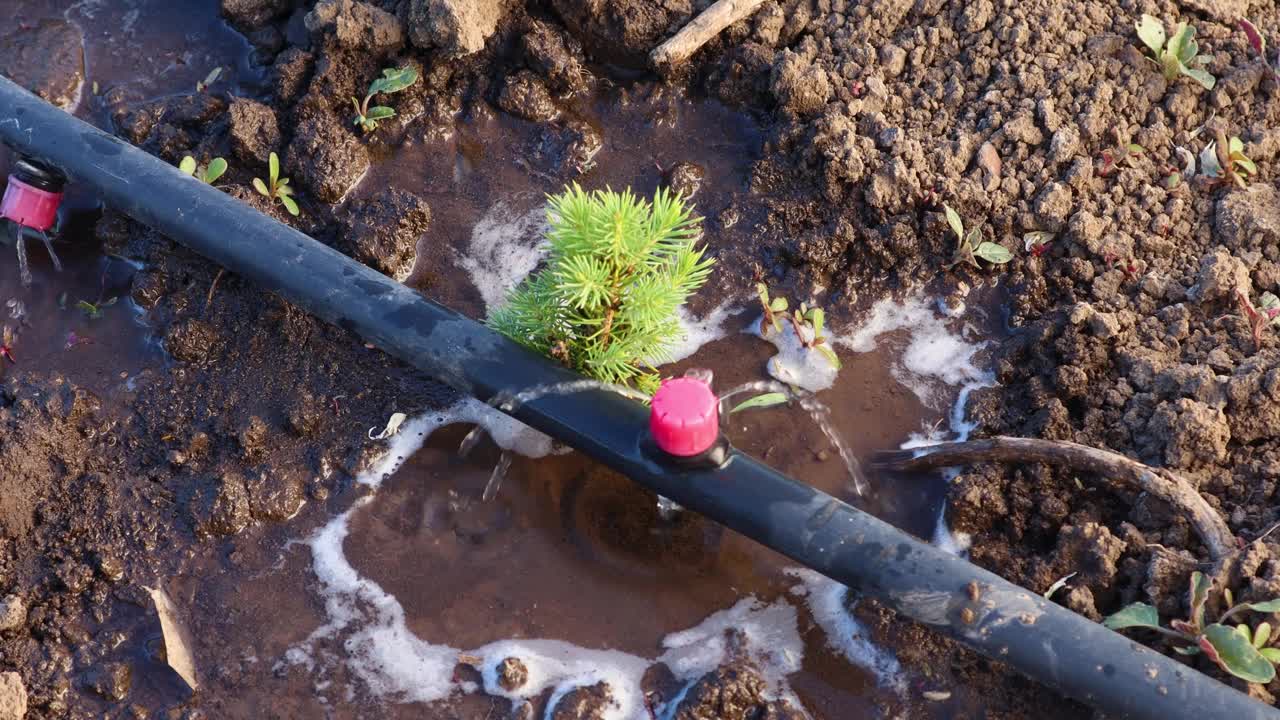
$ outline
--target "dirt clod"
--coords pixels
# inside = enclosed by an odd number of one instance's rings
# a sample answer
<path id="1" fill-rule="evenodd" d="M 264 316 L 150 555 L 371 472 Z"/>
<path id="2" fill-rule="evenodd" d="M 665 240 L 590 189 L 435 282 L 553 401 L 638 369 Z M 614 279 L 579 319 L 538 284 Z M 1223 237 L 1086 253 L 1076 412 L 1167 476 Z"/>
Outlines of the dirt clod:
<path id="1" fill-rule="evenodd" d="M 305 119 L 297 128 L 284 159 L 288 172 L 294 173 L 299 181 L 320 199 L 331 203 L 339 201 L 364 175 L 370 164 L 369 155 L 364 145 L 346 126 L 350 121 L 344 122 L 335 115 L 323 114 Z"/>
<path id="2" fill-rule="evenodd" d="M 196 495 L 191 504 L 190 511 L 197 534 L 209 536 L 227 536 L 236 534 L 248 526 L 251 519 L 251 510 L 249 496 L 243 476 L 237 473 L 225 473 L 206 481 L 206 486 Z"/>
<path id="3" fill-rule="evenodd" d="M 257 29 L 284 14 L 290 7 L 290 0 L 221 0 L 221 14 L 242 31 L 247 33 Z"/>
<path id="4" fill-rule="evenodd" d="M 550 93 L 539 77 L 528 71 L 523 71 L 507 77 L 498 98 L 498 106 L 510 114 L 532 122 L 546 122 L 556 118 L 560 111 Z"/>
<path id="5" fill-rule="evenodd" d="M 19 28 L 0 38 L 0 73 L 49 102 L 66 110 L 72 109 L 80 99 L 84 80 L 84 57 L 83 38 L 79 30 L 72 24 L 61 20 L 41 20 L 32 28 Z"/>
<path id="6" fill-rule="evenodd" d="M 548 720 L 605 720 L 613 702 L 612 691 L 607 683 L 600 682 L 593 685 L 576 688 L 565 694 L 548 714 Z"/>
<path id="7" fill-rule="evenodd" d="M 11 631 L 20 627 L 26 622 L 27 612 L 25 604 L 21 597 L 11 594 L 0 600 L 0 633 Z"/>
<path id="8" fill-rule="evenodd" d="M 756 668 L 747 662 L 739 661 L 720 667 L 697 680 L 689 690 L 673 716 L 673 720 L 750 720 L 763 710 L 766 684 Z"/>
<path id="9" fill-rule="evenodd" d="M 784 52 L 778 63 L 774 66 L 771 83 L 771 89 L 779 104 L 788 110 L 800 115 L 813 114 L 820 110 L 829 100 L 832 90 L 825 71 L 796 53 L 789 50 Z"/>
<path id="10" fill-rule="evenodd" d="M 580 39 L 592 53 L 607 60 L 633 67 L 646 66 L 648 53 L 677 28 L 687 23 L 694 11 L 690 0 L 660 0 L 638 3 L 627 0 L 598 0 L 594 2 L 583 2 L 579 0 L 552 0 L 551 4 L 576 37 Z"/>
<path id="11" fill-rule="evenodd" d="M 257 520 L 282 522 L 295 515 L 305 502 L 303 477 L 290 469 L 252 471 L 248 476 L 246 482 L 252 516 Z"/>
<path id="12" fill-rule="evenodd" d="M 415 266 L 417 241 L 428 231 L 431 219 L 431 211 L 425 200 L 411 193 L 398 189 L 392 190 L 353 202 L 345 220 L 346 230 L 343 247 L 357 260 L 395 279 L 403 280 Z"/>
<path id="13" fill-rule="evenodd" d="M 27 712 L 28 696 L 22 677 L 17 672 L 0 672 L 0 720 L 24 720 Z"/>
<path id="14" fill-rule="evenodd" d="M 508 9 L 508 0 L 410 0 L 408 14 L 408 27 L 409 37 L 416 46 L 425 49 L 439 49 L 450 55 L 464 55 L 477 52 L 483 48 L 487 39 L 494 33 Z"/>
<path id="15" fill-rule="evenodd" d="M 228 108 L 229 134 L 233 151 L 238 159 L 245 164 L 253 166 L 259 165 L 272 152 L 279 152 L 281 144 L 281 136 L 275 112 L 268 106 L 253 100 L 242 98 L 234 98 Z"/>
<path id="16" fill-rule="evenodd" d="M 507 657 L 497 667 L 498 683 L 506 691 L 513 692 L 524 686 L 528 679 L 528 668 L 518 657 Z"/>
<path id="17" fill-rule="evenodd" d="M 332 32 L 340 47 L 383 55 L 399 50 L 404 45 L 404 31 L 396 16 L 372 4 L 358 0 L 321 0 L 305 17 L 305 27 L 312 33 Z"/>

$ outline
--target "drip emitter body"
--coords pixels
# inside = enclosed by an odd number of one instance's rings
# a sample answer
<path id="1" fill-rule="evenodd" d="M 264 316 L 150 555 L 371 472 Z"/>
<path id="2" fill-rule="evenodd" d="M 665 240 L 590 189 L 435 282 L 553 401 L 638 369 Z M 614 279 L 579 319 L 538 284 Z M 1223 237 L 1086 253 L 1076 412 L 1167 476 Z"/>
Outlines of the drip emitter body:
<path id="1" fill-rule="evenodd" d="M 8 234 L 16 246 L 20 275 L 23 285 L 30 285 L 32 281 L 25 248 L 25 236 L 32 233 L 41 239 L 56 270 L 61 271 L 61 263 L 53 247 L 50 232 L 56 224 L 67 178 L 58 170 L 25 157 L 20 156 L 15 163 L 0 203 L 0 217 L 7 221 L 9 228 Z"/>
<path id="2" fill-rule="evenodd" d="M 652 399 L 650 408 L 649 431 L 652 442 L 665 459 L 682 465 L 715 467 L 723 463 L 728 453 L 729 446 L 721 431 L 719 406 L 720 402 L 710 385 L 710 378 L 696 375 L 665 379 Z"/>

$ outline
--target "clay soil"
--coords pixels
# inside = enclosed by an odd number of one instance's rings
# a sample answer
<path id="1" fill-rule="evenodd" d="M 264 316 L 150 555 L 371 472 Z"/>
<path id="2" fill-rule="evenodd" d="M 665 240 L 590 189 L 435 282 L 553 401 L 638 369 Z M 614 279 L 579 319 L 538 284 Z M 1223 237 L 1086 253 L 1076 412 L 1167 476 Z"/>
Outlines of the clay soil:
<path id="1" fill-rule="evenodd" d="M 1256 343 L 1236 301 L 1280 288 L 1280 84 L 1235 27 L 1245 12 L 1264 30 L 1280 27 L 1280 11 L 1272 0 L 769 0 L 665 77 L 645 68 L 646 52 L 710 3 L 705 0 L 439 0 L 234 0 L 130 5 L 10 0 L 23 20 L 0 29 L 0 71 L 165 160 L 228 158 L 222 190 L 440 301 L 479 317 L 485 306 L 458 263 L 472 227 L 499 200 L 526 212 L 566 182 L 693 191 L 719 271 L 693 305 L 701 313 L 763 280 L 791 296 L 819 299 L 838 327 L 854 326 L 874 300 L 924 289 L 951 300 L 1002 297 L 986 360 L 999 383 L 971 397 L 976 433 L 1067 440 L 1110 449 L 1187 477 L 1240 537 L 1240 553 L 1214 564 L 1184 516 L 1155 500 L 1092 477 L 1036 465 L 972 466 L 945 487 L 939 478 L 877 477 L 864 505 L 926 538 L 945 496 L 949 524 L 972 537 L 971 560 L 1038 593 L 1075 572 L 1053 599 L 1095 621 L 1135 600 L 1154 603 L 1165 617 L 1185 613 L 1187 577 L 1198 567 L 1243 600 L 1280 598 L 1280 442 L 1280 336 L 1268 328 Z M 452 391 L 107 208 L 73 195 L 60 276 L 35 249 L 36 288 L 22 289 L 7 259 L 0 277 L 4 321 L 18 330 L 13 363 L 0 363 L 0 670 L 21 676 L 30 718 L 159 717 L 504 717 L 508 704 L 475 694 L 441 708 L 367 705 L 359 694 L 328 704 L 304 673 L 270 671 L 272 661 L 323 620 L 305 557 L 287 545 L 353 502 L 352 479 L 382 447 L 364 434 L 396 411 L 412 414 L 455 401 Z M 653 627 L 523 620 L 484 603 L 577 602 L 580 615 L 634 617 L 626 596 L 685 587 L 689 598 L 661 608 L 673 631 L 730 602 L 727 588 L 765 592 L 780 561 L 696 518 L 653 540 L 650 497 L 576 459 L 517 465 L 502 505 L 450 509 L 451 551 L 434 546 L 405 518 L 450 492 L 479 494 L 489 454 L 454 468 L 445 441 L 431 444 L 358 524 L 352 560 L 383 585 L 417 601 L 416 618 L 455 612 L 463 632 L 487 623 L 514 633 L 563 635 L 643 652 Z M 870 677 L 831 655 L 816 655 L 794 684 L 812 717 L 1082 718 L 1090 711 L 865 600 L 854 611 L 914 679 L 906 697 L 885 698 Z M 856 377 L 828 399 L 862 455 L 893 446 L 934 415 L 888 377 L 885 360 L 873 354 L 848 363 Z M 745 428 L 747 450 L 836 493 L 843 480 L 819 434 L 765 413 Z M 1142 13 L 1193 23 L 1218 83 L 1211 92 L 1186 79 L 1168 83 L 1144 55 L 1132 27 Z M 764 699 L 752 667 L 724 666 L 688 695 L 677 718 L 782 718 L 796 710 Z M 195 694 L 167 670 L 146 587 L 165 586 L 186 612 L 207 670 Z M 1198 177 L 1169 187 L 1180 145 L 1198 154 L 1217 127 L 1239 137 L 1260 171 L 1244 189 Z M 493 567 L 513 547 L 531 586 L 493 594 L 480 574 L 455 578 L 465 610 L 450 609 L 402 571 L 404 565 Z M 416 66 L 423 79 L 393 100 L 399 114 L 368 135 L 351 124 L 350 103 L 385 66 Z M 944 202 L 1015 255 L 1003 268 L 950 266 L 955 244 L 942 212 Z M 696 358 L 730 381 L 756 378 L 768 346 L 736 335 Z M 274 150 L 300 193 L 297 219 L 252 191 Z M 601 704 L 584 693 L 548 717 L 597 718 Z M 572 591 L 616 574 L 624 584 L 597 596 Z M 1113 168 L 1103 156 L 1135 143 L 1144 149 Z M 432 13 L 458 6 L 477 8 L 452 26 Z M 1222 678 L 1271 703 L 1280 690 Z M 1042 251 L 1023 247 L 1031 231 L 1049 233 Z M 75 307 L 117 299 L 97 317 Z M 214 66 L 224 70 L 207 89 L 195 89 Z M 1182 661 L 1221 677 L 1204 659 Z"/>

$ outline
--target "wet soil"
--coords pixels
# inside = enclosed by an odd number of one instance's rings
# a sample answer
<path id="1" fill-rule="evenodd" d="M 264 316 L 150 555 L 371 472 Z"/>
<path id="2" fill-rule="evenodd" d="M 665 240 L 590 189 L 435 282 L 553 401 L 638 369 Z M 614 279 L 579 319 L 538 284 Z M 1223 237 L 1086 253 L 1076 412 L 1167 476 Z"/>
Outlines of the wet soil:
<path id="1" fill-rule="evenodd" d="M 1280 196 L 1270 164 L 1280 155 L 1280 89 L 1234 29 L 1234 3 L 988 2 L 769 0 L 665 82 L 641 70 L 644 51 L 706 3 L 600 0 L 590 16 L 574 3 L 478 2 L 479 14 L 460 16 L 446 0 L 187 3 L 14 0 L 16 23 L 0 34 L 0 70 L 166 160 L 229 158 L 226 192 L 477 318 L 510 278 L 502 257 L 474 255 L 486 220 L 517 245 L 536 237 L 540 198 L 570 181 L 650 191 L 661 182 L 693 192 L 719 272 L 692 306 L 701 315 L 736 297 L 747 308 L 753 281 L 825 304 L 837 326 L 853 326 L 877 298 L 926 286 L 946 294 L 998 274 L 1008 300 L 1008 329 L 985 327 L 998 386 L 975 394 L 968 409 L 978 432 L 1064 439 L 1113 449 L 1190 477 L 1248 546 L 1218 567 L 1217 582 L 1247 601 L 1280 596 L 1275 539 L 1277 338 L 1264 333 L 1260 347 L 1233 311 L 1233 292 L 1280 291 Z M 18 596 L 26 616 L 0 632 L 0 671 L 18 671 L 33 717 L 501 717 L 506 703 L 476 693 L 426 707 L 374 698 L 343 668 L 341 643 L 324 645 L 325 679 L 276 663 L 326 618 L 306 550 L 295 544 L 359 496 L 351 480 L 381 448 L 363 435 L 396 411 L 416 413 L 454 401 L 452 393 L 161 237 L 85 199 L 60 233 L 66 272 L 56 276 L 34 246 L 36 287 L 20 290 L 12 263 L 0 263 L 0 299 L 20 298 L 26 319 L 13 318 L 15 365 L 0 359 L 0 602 Z M 495 457 L 491 449 L 463 463 L 451 455 L 452 430 L 423 450 L 356 516 L 346 550 L 358 568 L 398 597 L 415 632 L 463 647 L 513 635 L 554 637 L 651 656 L 664 634 L 692 625 L 744 593 L 783 595 L 782 560 L 698 517 L 661 521 L 636 487 L 572 457 L 517 463 L 496 502 L 475 502 Z M 1139 599 L 1179 614 L 1189 571 L 1207 557 L 1182 517 L 1144 497 L 1042 466 L 972 467 L 946 487 L 938 477 L 875 478 L 867 497 L 855 498 L 828 445 L 805 419 L 774 409 L 733 419 L 734 441 L 772 464 L 929 538 L 946 494 L 949 524 L 972 536 L 971 559 L 1035 591 L 1086 566 L 1056 599 L 1092 619 Z M 862 600 L 853 612 L 914 678 L 904 699 L 877 690 L 866 674 L 828 650 L 821 628 L 802 618 L 807 663 L 790 682 L 813 717 L 1084 717 L 1085 710 Z M 950 410 L 924 406 L 891 375 L 893 338 L 874 354 L 848 355 L 839 386 L 823 395 L 858 453 L 894 447 Z M 1213 92 L 1162 80 L 1137 49 L 1130 28 L 1143 11 L 1194 21 L 1220 83 Z M 1164 181 L 1181 145 L 1199 151 L 1209 120 L 1240 136 L 1262 172 L 1245 191 L 1197 179 L 1170 190 Z M 159 631 L 144 585 L 166 588 L 193 631 L 204 689 L 193 694 L 163 664 Z M 423 81 L 393 99 L 400 114 L 366 137 L 350 124 L 349 102 L 384 65 L 416 65 Z M 953 243 L 940 211 L 944 201 L 1016 254 L 1003 271 L 947 268 Z M 713 367 L 721 387 L 761 377 L 769 346 L 734 334 L 674 368 Z M 303 216 L 293 220 L 250 188 L 274 149 L 297 187 Z M 694 695 L 752 697 L 751 673 L 727 666 Z M 1100 156 L 1135 141 L 1145 155 L 1114 172 Z M 1023 253 L 1023 233 L 1053 233 L 1047 253 Z M 1276 7 L 1254 3 L 1259 27 L 1277 27 Z M 118 298 L 94 319 L 75 306 Z M 601 704 L 584 688 L 576 705 Z"/>

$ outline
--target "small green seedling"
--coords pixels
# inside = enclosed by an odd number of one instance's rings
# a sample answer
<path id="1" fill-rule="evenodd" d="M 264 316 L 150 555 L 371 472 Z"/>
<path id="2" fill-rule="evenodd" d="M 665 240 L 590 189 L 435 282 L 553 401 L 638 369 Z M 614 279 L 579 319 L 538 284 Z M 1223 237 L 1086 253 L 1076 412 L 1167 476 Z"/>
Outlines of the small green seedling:
<path id="1" fill-rule="evenodd" d="M 772 329 L 775 334 L 782 332 L 782 322 L 786 321 L 790 323 L 802 347 L 820 352 L 837 371 L 843 367 L 837 355 L 831 348 L 824 333 L 825 313 L 821 308 L 809 306 L 804 302 L 788 316 L 788 303 L 785 297 L 770 297 L 767 287 L 764 283 L 757 283 L 756 288 L 764 314 L 761 321 L 760 333 L 763 337 Z"/>
<path id="2" fill-rule="evenodd" d="M 290 214 L 296 217 L 299 213 L 299 208 L 295 200 L 291 197 L 293 190 L 288 186 L 289 178 L 279 178 L 279 160 L 277 154 L 272 152 L 269 157 L 269 185 L 258 178 L 253 178 L 253 185 L 258 192 L 269 199 L 278 200 Z"/>
<path id="3" fill-rule="evenodd" d="M 105 308 L 115 305 L 117 301 L 117 297 L 113 297 L 106 300 L 94 303 L 84 300 L 77 301 L 76 307 L 81 310 L 87 320 L 95 320 L 101 318 Z"/>
<path id="4" fill-rule="evenodd" d="M 185 174 L 190 175 L 212 186 L 228 169 L 228 163 L 221 157 L 214 158 L 204 170 L 199 170 L 196 159 L 188 154 L 182 160 L 178 168 Z"/>
<path id="5" fill-rule="evenodd" d="M 1205 176 L 1233 183 L 1243 189 L 1247 183 L 1247 176 L 1257 174 L 1256 164 L 1243 153 L 1244 145 L 1239 137 L 1233 136 L 1228 139 L 1223 131 L 1217 129 L 1215 140 L 1209 143 L 1200 155 L 1202 172 Z"/>
<path id="6" fill-rule="evenodd" d="M 1213 582 L 1197 571 L 1191 574 L 1189 597 L 1191 612 L 1188 620 L 1172 620 L 1169 628 L 1161 627 L 1156 608 L 1145 603 L 1135 603 L 1106 618 L 1102 624 L 1113 630 L 1138 627 L 1152 629 L 1177 643 L 1172 649 L 1183 655 L 1203 654 L 1230 674 L 1249 682 L 1266 684 L 1276 677 L 1275 664 L 1280 663 L 1280 648 L 1268 646 L 1273 638 L 1270 623 L 1262 622 L 1252 629 L 1246 624 L 1228 625 L 1231 620 L 1244 612 L 1269 613 L 1280 612 L 1280 598 L 1258 603 L 1235 603 L 1229 590 L 1223 590 L 1223 598 L 1228 608 L 1215 623 L 1205 625 L 1205 607 Z"/>
<path id="7" fill-rule="evenodd" d="M 1236 297 L 1241 316 L 1251 329 L 1255 349 L 1261 349 L 1264 331 L 1270 326 L 1280 326 L 1280 298 L 1270 292 L 1264 292 L 1260 297 L 1257 306 L 1253 303 L 1246 293 L 1236 290 Z"/>
<path id="8" fill-rule="evenodd" d="M 948 205 L 943 206 L 948 223 L 958 239 L 958 246 L 952 262 L 947 267 L 952 267 L 963 262 L 980 269 L 978 258 L 996 265 L 1002 265 L 1011 261 L 1013 257 L 1012 253 L 1000 244 L 983 240 L 981 228 L 974 228 L 966 235 L 963 221 L 957 212 Z"/>
<path id="9" fill-rule="evenodd" d="M 196 89 L 197 92 L 202 92 L 215 82 L 217 81 L 222 72 L 222 67 L 219 66 L 210 71 L 202 81 L 197 82 Z"/>
<path id="10" fill-rule="evenodd" d="M 403 68 L 387 68 L 382 71 L 382 76 L 372 82 L 362 103 L 353 97 L 351 99 L 357 114 L 353 124 L 361 127 L 364 132 L 371 132 L 377 129 L 378 121 L 388 119 L 395 116 L 395 110 L 386 106 L 369 107 L 370 100 L 378 93 L 391 94 L 401 91 L 415 83 L 418 77 L 416 69 L 409 67 Z"/>
<path id="11" fill-rule="evenodd" d="M 1249 44 L 1261 58 L 1266 66 L 1270 69 L 1276 81 L 1280 83 L 1280 53 L 1277 54 L 1274 60 L 1268 58 L 1266 40 L 1253 23 L 1246 19 L 1242 19 L 1238 24 L 1247 37 Z"/>
<path id="12" fill-rule="evenodd" d="M 1130 143 L 1121 148 L 1104 150 L 1102 154 L 1103 165 L 1097 174 L 1101 177 L 1107 177 L 1113 175 L 1123 164 L 1134 168 L 1134 161 L 1144 155 L 1146 151 L 1142 146 L 1134 143 Z"/>
<path id="13" fill-rule="evenodd" d="M 1163 24 L 1154 17 L 1144 14 L 1136 26 L 1138 36 L 1154 55 L 1154 62 L 1160 66 L 1167 81 L 1173 82 L 1183 75 L 1191 78 L 1208 90 L 1212 90 L 1216 83 L 1215 77 L 1201 67 L 1212 60 L 1211 56 L 1199 55 L 1199 49 L 1196 41 L 1194 28 L 1184 21 L 1178 24 L 1173 35 L 1166 40 L 1166 33 Z"/>
<path id="14" fill-rule="evenodd" d="M 782 331 L 782 319 L 786 318 L 786 312 L 788 308 L 788 300 L 784 297 L 770 298 L 767 286 L 763 283 L 757 283 L 756 288 L 764 313 L 761 322 L 760 332 L 763 336 L 771 325 L 778 334 Z"/>

